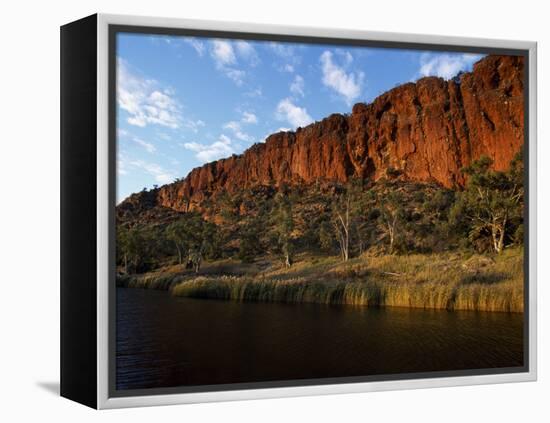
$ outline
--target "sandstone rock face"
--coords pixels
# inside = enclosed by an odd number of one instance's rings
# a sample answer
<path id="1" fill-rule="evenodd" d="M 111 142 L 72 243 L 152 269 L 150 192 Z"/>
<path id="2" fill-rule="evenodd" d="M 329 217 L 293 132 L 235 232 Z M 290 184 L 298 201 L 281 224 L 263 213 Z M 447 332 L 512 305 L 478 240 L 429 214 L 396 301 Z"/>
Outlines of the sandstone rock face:
<path id="1" fill-rule="evenodd" d="M 474 65 L 473 71 L 448 81 L 435 77 L 428 77 L 396 87 L 375 99 L 371 104 L 356 103 L 350 116 L 335 114 L 294 132 L 279 132 L 268 137 L 265 143 L 254 145 L 241 155 L 213 162 L 192 170 L 184 180 L 160 187 L 156 192 L 158 205 L 182 211 L 200 208 L 200 204 L 212 195 L 223 190 L 232 191 L 257 185 L 274 185 L 300 183 L 308 184 L 320 180 L 344 182 L 353 177 L 361 177 L 376 180 L 386 175 L 389 169 L 399 171 L 404 178 L 416 181 L 436 182 L 446 187 L 455 188 L 463 186 L 465 181 L 460 169 L 483 155 L 491 156 L 496 170 L 505 170 L 524 142 L 524 58 L 511 56 L 488 56 Z"/>

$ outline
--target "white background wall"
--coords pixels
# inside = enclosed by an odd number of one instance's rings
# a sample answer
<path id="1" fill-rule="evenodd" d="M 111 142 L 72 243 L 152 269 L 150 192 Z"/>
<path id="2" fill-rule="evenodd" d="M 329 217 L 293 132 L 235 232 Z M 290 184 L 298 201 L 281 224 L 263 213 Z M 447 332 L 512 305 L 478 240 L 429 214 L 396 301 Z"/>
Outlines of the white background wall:
<path id="1" fill-rule="evenodd" d="M 436 1 L 395 0 L 374 2 L 344 0 L 320 1 L 277 0 L 268 2 L 239 0 L 214 1 L 134 0 L 20 1 L 3 2 L 0 44 L 0 123 L 0 326 L 0 420 L 7 422 L 22 421 L 166 421 L 171 420 L 241 422 L 256 421 L 269 422 L 318 421 L 322 422 L 369 421 L 522 422 L 550 421 L 550 372 L 548 364 L 549 282 L 549 226 L 546 219 L 550 211 L 547 187 L 550 183 L 548 125 L 545 119 L 549 109 L 548 87 L 550 67 L 547 47 L 550 43 L 549 14 L 544 1 L 482 1 L 478 0 Z M 242 21 L 369 30 L 531 40 L 539 41 L 539 294 L 539 382 L 531 383 L 272 400 L 95 412 L 54 395 L 59 378 L 59 333 L 59 25 L 96 12 Z"/>

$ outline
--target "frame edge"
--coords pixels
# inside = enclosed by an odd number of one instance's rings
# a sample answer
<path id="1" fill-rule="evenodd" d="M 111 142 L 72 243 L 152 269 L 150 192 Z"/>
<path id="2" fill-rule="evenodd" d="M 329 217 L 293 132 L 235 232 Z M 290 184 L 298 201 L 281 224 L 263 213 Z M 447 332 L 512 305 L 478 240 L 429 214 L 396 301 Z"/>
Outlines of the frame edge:
<path id="1" fill-rule="evenodd" d="M 98 14 L 97 87 L 97 152 L 98 156 L 97 175 L 97 224 L 98 281 L 97 298 L 97 384 L 97 408 L 106 409 L 129 407 L 183 404 L 206 402 L 277 398 L 304 396 L 371 392 L 407 389 L 415 389 L 533 381 L 537 381 L 537 322 L 536 293 L 537 259 L 536 222 L 537 138 L 537 98 L 536 94 L 537 84 L 536 75 L 537 43 L 532 41 L 522 41 L 383 32 L 373 32 L 357 30 L 260 24 L 220 21 L 197 20 L 104 14 Z M 108 342 L 109 338 L 108 293 L 109 267 L 108 246 L 108 205 L 106 193 L 109 187 L 108 170 L 108 25 L 131 25 L 149 27 L 163 27 L 285 35 L 383 41 L 395 41 L 428 44 L 436 43 L 464 47 L 506 48 L 523 50 L 528 53 L 529 67 L 529 145 L 529 282 L 529 370 L 524 372 L 490 375 L 480 375 L 389 381 L 273 388 L 125 397 L 109 397 L 109 355 Z"/>

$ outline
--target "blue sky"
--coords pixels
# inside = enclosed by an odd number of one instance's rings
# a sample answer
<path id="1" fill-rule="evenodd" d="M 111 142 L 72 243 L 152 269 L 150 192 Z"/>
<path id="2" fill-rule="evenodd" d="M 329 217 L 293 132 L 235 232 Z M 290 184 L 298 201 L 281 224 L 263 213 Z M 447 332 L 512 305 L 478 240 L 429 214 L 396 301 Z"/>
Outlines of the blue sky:
<path id="1" fill-rule="evenodd" d="M 255 143 L 264 141 L 267 135 L 280 130 L 293 130 L 337 112 L 349 113 L 354 103 L 372 101 L 375 97 L 401 83 L 412 81 L 424 76 L 433 75 L 449 79 L 460 71 L 469 70 L 481 56 L 470 54 L 306 44 L 265 42 L 174 36 L 156 36 L 121 33 L 117 40 L 117 202 L 142 189 L 165 184 L 187 175 L 190 170 L 205 163 L 242 152 Z"/>

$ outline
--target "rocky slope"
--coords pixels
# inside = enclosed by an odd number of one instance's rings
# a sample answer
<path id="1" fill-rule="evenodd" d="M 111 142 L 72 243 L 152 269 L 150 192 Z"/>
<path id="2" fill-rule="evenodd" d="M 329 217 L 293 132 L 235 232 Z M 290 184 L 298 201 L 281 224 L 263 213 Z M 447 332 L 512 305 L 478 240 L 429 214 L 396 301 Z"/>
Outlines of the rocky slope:
<path id="1" fill-rule="evenodd" d="M 428 77 L 399 86 L 381 95 L 370 104 L 356 103 L 350 115 L 335 114 L 294 132 L 279 132 L 268 137 L 265 143 L 254 145 L 241 155 L 213 162 L 192 170 L 185 179 L 162 187 L 146 194 L 136 194 L 128 199 L 119 207 L 144 205 L 141 197 L 146 195 L 147 202 L 179 211 L 198 209 L 206 199 L 223 190 L 230 192 L 257 185 L 306 184 L 321 180 L 343 182 L 353 177 L 362 177 L 377 181 L 389 171 L 398 171 L 405 180 L 436 182 L 450 189 L 463 186 L 465 181 L 460 169 L 484 154 L 492 158 L 496 169 L 504 171 L 523 144 L 524 114 L 523 82 L 524 66 L 522 57 L 504 56 L 488 56 L 474 65 L 473 71 L 448 81 L 435 77 Z"/>

